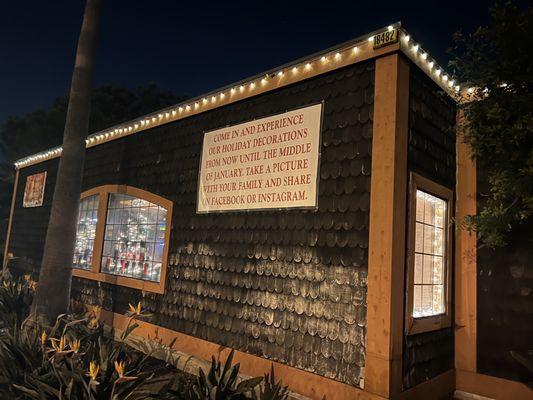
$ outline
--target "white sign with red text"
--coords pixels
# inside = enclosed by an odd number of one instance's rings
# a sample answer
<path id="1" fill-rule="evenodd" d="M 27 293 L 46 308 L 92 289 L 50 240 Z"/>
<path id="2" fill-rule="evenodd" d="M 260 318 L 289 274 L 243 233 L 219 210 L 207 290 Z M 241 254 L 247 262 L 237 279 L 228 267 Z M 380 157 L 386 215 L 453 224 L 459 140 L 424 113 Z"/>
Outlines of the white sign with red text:
<path id="1" fill-rule="evenodd" d="M 197 208 L 198 213 L 226 211 L 295 208 L 317 208 L 317 189 L 321 136 L 322 103 L 306 107 L 205 133 L 203 143 L 199 178 Z"/>

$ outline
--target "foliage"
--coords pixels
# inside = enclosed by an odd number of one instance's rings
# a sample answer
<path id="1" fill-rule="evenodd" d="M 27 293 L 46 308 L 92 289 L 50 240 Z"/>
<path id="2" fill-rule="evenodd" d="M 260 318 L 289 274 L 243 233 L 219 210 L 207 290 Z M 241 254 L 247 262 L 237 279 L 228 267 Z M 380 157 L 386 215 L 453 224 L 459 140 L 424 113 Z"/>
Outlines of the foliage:
<path id="1" fill-rule="evenodd" d="M 223 366 L 213 358 L 208 372 L 199 369 L 199 376 L 194 384 L 181 374 L 168 367 L 177 363 L 176 355 L 171 351 L 176 339 L 164 347 L 161 343 L 152 345 L 130 339 L 130 334 L 138 327 L 137 320 L 149 317 L 143 310 L 141 303 L 130 305 L 125 315 L 129 318 L 126 328 L 117 339 L 113 330 L 105 329 L 100 320 L 101 309 L 96 306 L 86 313 L 59 316 L 54 326 L 45 328 L 27 320 L 36 284 L 28 275 L 15 280 L 9 277 L 3 280 L 0 290 L 0 398 L 47 400 L 51 399 L 80 400 L 146 399 L 150 398 L 194 400 L 287 400 L 288 388 L 275 378 L 274 369 L 263 377 L 239 380 L 239 364 L 232 365 L 234 354 L 232 350 Z M 134 342 L 143 352 L 137 352 L 126 344 Z M 154 356 L 165 359 L 165 364 L 154 360 Z"/>
<path id="2" fill-rule="evenodd" d="M 265 374 L 264 383 L 259 390 L 259 396 L 255 395 L 253 399 L 260 400 L 287 400 L 289 394 L 287 386 L 283 386 L 281 380 L 276 382 L 275 377 L 273 365 L 272 364 L 270 374 Z"/>
<path id="3" fill-rule="evenodd" d="M 225 363 L 223 368 L 221 368 L 221 363 L 216 361 L 214 357 L 212 357 L 211 367 L 207 374 L 200 368 L 197 383 L 193 389 L 193 398 L 200 400 L 241 400 L 251 398 L 252 392 L 255 387 L 263 380 L 262 376 L 244 380 L 237 384 L 240 364 L 231 365 L 235 351 L 232 350 Z"/>
<path id="4" fill-rule="evenodd" d="M 7 276 L 2 282 L 0 289 L 0 329 L 5 330 L 9 330 L 13 333 L 15 333 L 29 314 L 36 286 L 36 282 L 32 279 L 30 275 L 26 275 L 15 280 Z"/>
<path id="5" fill-rule="evenodd" d="M 23 315 L 13 309 L 6 312 L 9 306 L 17 307 L 22 306 L 28 316 L 29 309 L 25 301 L 28 296 L 26 292 L 35 290 L 35 286 L 30 279 L 23 282 L 4 281 L 0 294 L 1 298 L 0 318 L 2 326 L 0 330 L 0 398 L 47 400 L 48 399 L 86 400 L 113 399 L 140 399 L 153 398 L 166 391 L 172 380 L 167 368 L 159 363 L 154 363 L 151 358 L 151 354 L 142 354 L 134 352 L 126 346 L 126 339 L 137 326 L 136 319 L 144 317 L 140 304 L 135 307 L 131 306 L 128 325 L 117 341 L 114 337 L 114 332 L 104 332 L 104 328 L 98 319 L 100 311 L 97 306 L 90 312 L 78 318 L 66 315 L 59 316 L 54 326 L 46 330 L 27 320 L 13 318 L 13 314 Z"/>
<path id="6" fill-rule="evenodd" d="M 6 158 L 11 162 L 18 158 L 61 144 L 65 123 L 68 104 L 68 96 L 63 96 L 55 99 L 51 106 L 45 109 L 39 109 L 19 117 L 12 116 L 5 119 L 0 126 L 0 140 L 5 143 Z M 95 132 L 174 104 L 184 99 L 184 96 L 176 96 L 171 92 L 160 89 L 154 84 L 150 84 L 131 91 L 124 87 L 113 85 L 105 85 L 94 89 L 91 98 L 91 113 L 89 125 L 89 132 Z"/>
<path id="7" fill-rule="evenodd" d="M 505 245 L 507 233 L 514 227 L 525 222 L 533 213 L 533 107 L 533 92 L 533 10 L 531 6 L 521 8 L 510 2 L 495 4 L 490 10 L 491 21 L 489 26 L 480 27 L 471 35 L 456 34 L 453 52 L 456 58 L 451 62 L 461 81 L 471 88 L 470 94 L 474 100 L 464 106 L 465 117 L 463 123 L 464 139 L 471 147 L 479 169 L 485 174 L 489 186 L 487 195 L 477 214 L 470 216 L 462 223 L 467 229 L 476 231 L 485 246 L 494 247 Z"/>

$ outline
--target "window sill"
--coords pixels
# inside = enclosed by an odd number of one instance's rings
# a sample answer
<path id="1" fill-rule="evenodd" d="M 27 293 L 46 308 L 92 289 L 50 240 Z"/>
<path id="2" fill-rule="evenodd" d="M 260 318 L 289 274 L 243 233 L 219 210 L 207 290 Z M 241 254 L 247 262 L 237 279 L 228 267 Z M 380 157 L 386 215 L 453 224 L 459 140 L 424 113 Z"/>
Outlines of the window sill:
<path id="1" fill-rule="evenodd" d="M 449 327 L 451 326 L 451 319 L 449 313 L 432 316 L 413 318 L 414 317 L 409 318 L 408 326 L 406 326 L 406 331 L 407 335 L 413 335 L 426 332 L 434 331 Z"/>
<path id="2" fill-rule="evenodd" d="M 97 273 L 89 270 L 85 270 L 77 268 L 72 268 L 72 275 L 76 277 L 122 286 L 158 294 L 164 294 L 164 287 L 165 277 L 163 273 L 160 282 L 153 282 L 121 276 L 102 273 L 101 272 Z"/>

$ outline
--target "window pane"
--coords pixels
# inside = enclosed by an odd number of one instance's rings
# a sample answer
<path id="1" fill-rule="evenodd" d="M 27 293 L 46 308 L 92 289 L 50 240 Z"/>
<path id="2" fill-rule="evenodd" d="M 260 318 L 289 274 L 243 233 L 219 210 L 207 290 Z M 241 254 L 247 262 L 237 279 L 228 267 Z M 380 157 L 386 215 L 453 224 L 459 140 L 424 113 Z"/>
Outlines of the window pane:
<path id="1" fill-rule="evenodd" d="M 421 254 L 415 254 L 414 273 L 414 283 L 416 284 L 420 284 L 422 283 L 423 275 L 423 255 Z"/>
<path id="2" fill-rule="evenodd" d="M 105 239 L 101 268 L 102 272 L 134 278 L 158 282 L 160 278 L 164 244 L 164 239 L 167 227 L 166 222 L 166 209 L 149 202 L 132 196 L 112 193 L 109 197 L 109 205 L 108 218 L 105 233 Z"/>
<path id="3" fill-rule="evenodd" d="M 97 194 L 92 196 L 86 197 L 80 201 L 74 254 L 73 259 L 73 267 L 81 269 L 90 270 L 92 265 L 92 260 L 96 227 L 97 223 L 97 216 L 99 195 Z"/>
<path id="4" fill-rule="evenodd" d="M 445 313 L 445 267 L 446 237 L 445 230 L 447 206 L 446 201 L 421 190 L 417 190 L 416 197 L 416 213 L 414 253 L 413 312 L 413 318 L 424 317 Z"/>

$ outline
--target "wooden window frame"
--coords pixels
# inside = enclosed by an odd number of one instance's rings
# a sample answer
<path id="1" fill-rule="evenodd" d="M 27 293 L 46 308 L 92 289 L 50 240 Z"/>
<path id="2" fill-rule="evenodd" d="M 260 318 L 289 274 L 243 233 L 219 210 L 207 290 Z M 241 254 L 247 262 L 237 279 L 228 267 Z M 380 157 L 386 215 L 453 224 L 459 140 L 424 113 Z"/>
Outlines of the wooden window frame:
<path id="1" fill-rule="evenodd" d="M 415 173 L 410 173 L 410 180 L 408 222 L 407 270 L 406 279 L 406 304 L 405 327 L 406 334 L 410 335 L 437 330 L 451 326 L 451 285 L 452 253 L 453 246 L 452 239 L 452 216 L 454 208 L 454 201 L 453 191 L 433 181 Z M 445 260 L 444 265 L 446 269 L 444 276 L 445 313 L 432 316 L 413 318 L 414 298 L 414 273 L 416 221 L 416 199 L 417 190 L 420 190 L 442 199 L 447 202 L 445 221 Z"/>
<path id="2" fill-rule="evenodd" d="M 72 274 L 73 276 L 132 288 L 154 293 L 163 294 L 165 289 L 166 275 L 173 206 L 172 201 L 144 190 L 129 186 L 123 185 L 104 185 L 84 191 L 81 195 L 81 199 L 98 194 L 99 198 L 97 217 L 98 219 L 96 226 L 92 262 L 90 270 L 85 270 L 78 268 L 72 268 Z M 145 200 L 162 207 L 167 210 L 167 227 L 165 233 L 165 238 L 162 258 L 161 263 L 161 273 L 159 282 L 155 282 L 101 272 L 101 262 L 106 224 L 109 195 L 113 193 L 125 194 Z"/>

